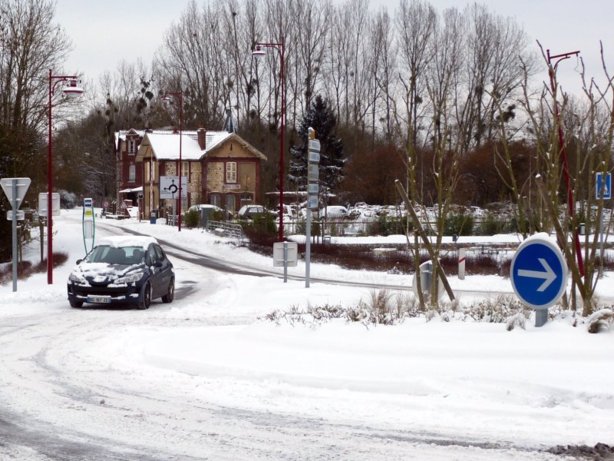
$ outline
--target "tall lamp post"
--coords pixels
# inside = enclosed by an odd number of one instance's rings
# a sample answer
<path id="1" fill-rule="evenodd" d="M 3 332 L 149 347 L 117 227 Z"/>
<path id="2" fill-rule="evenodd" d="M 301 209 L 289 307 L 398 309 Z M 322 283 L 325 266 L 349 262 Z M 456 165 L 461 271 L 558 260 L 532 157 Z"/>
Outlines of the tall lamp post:
<path id="1" fill-rule="evenodd" d="M 83 89 L 78 86 L 78 76 L 72 75 L 53 75 L 50 68 L 48 76 L 48 83 L 49 87 L 48 96 L 48 147 L 47 170 L 48 189 L 47 198 L 47 280 L 48 284 L 53 284 L 53 206 L 52 202 L 53 182 L 53 156 L 52 115 L 52 98 L 55 93 L 56 87 L 61 83 L 65 84 L 62 88 L 62 93 L 68 97 L 75 97 L 83 94 Z"/>
<path id="2" fill-rule="evenodd" d="M 557 91 L 556 73 L 558 65 L 560 62 L 573 56 L 577 56 L 581 51 L 568 52 L 555 55 L 551 55 L 549 48 L 547 51 L 547 57 L 549 68 L 549 74 L 551 89 L 554 100 L 554 115 L 558 130 L 558 134 L 560 146 L 560 150 L 563 166 L 563 175 L 566 183 L 568 203 L 568 212 L 570 217 L 573 218 L 575 214 L 575 208 L 573 190 L 571 186 L 571 182 L 568 163 L 568 158 L 565 145 L 564 137 L 557 100 Z M 584 267 L 578 231 L 575 225 L 573 231 L 573 236 L 577 262 L 580 275 L 584 276 Z"/>
<path id="3" fill-rule="evenodd" d="M 284 181 L 285 171 L 284 148 L 284 140 L 286 117 L 286 100 L 284 63 L 285 57 L 285 50 L 284 43 L 256 43 L 252 55 L 258 57 L 262 57 L 266 55 L 265 48 L 273 48 L 279 51 L 280 61 L 280 69 L 281 99 L 280 141 L 279 168 L 279 214 L 278 237 L 278 241 L 284 241 L 284 223 L 283 219 L 284 213 Z"/>
<path id="4" fill-rule="evenodd" d="M 178 231 L 181 232 L 182 222 L 182 153 L 182 140 L 183 118 L 183 94 L 182 90 L 177 92 L 168 92 L 163 95 L 163 100 L 169 102 L 170 102 L 172 97 L 177 99 L 179 104 L 179 161 L 178 174 L 179 178 L 178 201 L 177 221 Z"/>

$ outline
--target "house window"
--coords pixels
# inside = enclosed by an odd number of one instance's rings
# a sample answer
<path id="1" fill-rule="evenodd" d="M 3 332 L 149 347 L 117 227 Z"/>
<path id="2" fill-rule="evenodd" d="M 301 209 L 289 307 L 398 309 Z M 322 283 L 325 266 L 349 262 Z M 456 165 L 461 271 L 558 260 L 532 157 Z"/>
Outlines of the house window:
<path id="1" fill-rule="evenodd" d="M 225 177 L 225 182 L 228 183 L 236 183 L 237 181 L 237 162 L 226 162 L 225 165 L 226 170 Z"/>
<path id="2" fill-rule="evenodd" d="M 136 154 L 137 150 L 137 140 L 133 138 L 127 140 L 128 148 L 128 153 L 132 155 Z"/>
<path id="3" fill-rule="evenodd" d="M 209 203 L 210 203 L 217 206 L 221 208 L 222 206 L 222 198 L 220 194 L 210 194 L 209 199 Z"/>
<path id="4" fill-rule="evenodd" d="M 231 194 L 226 194 L 225 199 L 225 204 L 224 208 L 229 211 L 233 211 L 232 212 L 236 210 L 236 199 L 235 195 Z"/>
<path id="5" fill-rule="evenodd" d="M 135 164 L 131 164 L 129 165 L 128 178 L 128 182 L 133 183 L 136 181 L 136 168 Z"/>

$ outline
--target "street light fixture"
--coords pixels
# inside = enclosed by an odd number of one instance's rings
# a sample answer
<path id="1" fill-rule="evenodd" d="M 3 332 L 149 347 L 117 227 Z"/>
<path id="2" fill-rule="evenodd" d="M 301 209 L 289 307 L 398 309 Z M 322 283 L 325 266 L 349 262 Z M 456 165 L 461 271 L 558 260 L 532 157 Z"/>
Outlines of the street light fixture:
<path id="1" fill-rule="evenodd" d="M 162 98 L 165 102 L 170 102 L 172 97 L 177 99 L 179 104 L 179 166 L 177 170 L 179 178 L 178 201 L 177 221 L 178 231 L 181 232 L 182 222 L 182 140 L 183 118 L 183 94 L 182 90 L 177 92 L 168 92 L 163 95 Z"/>
<path id="2" fill-rule="evenodd" d="M 48 183 L 47 204 L 47 280 L 48 284 L 53 284 L 53 205 L 52 201 L 53 183 L 53 147 L 52 143 L 53 139 L 52 134 L 52 97 L 54 96 L 57 85 L 61 83 L 65 84 L 62 88 L 63 95 L 67 97 L 74 97 L 79 96 L 83 93 L 83 89 L 78 85 L 78 76 L 53 75 L 50 68 L 48 76 L 49 91 L 48 92 L 48 147 L 47 170 Z"/>
<path id="3" fill-rule="evenodd" d="M 280 141 L 279 168 L 279 214 L 278 237 L 278 241 L 284 241 L 284 223 L 283 219 L 284 213 L 284 181 L 285 171 L 284 148 L 284 139 L 286 119 L 286 106 L 285 75 L 284 71 L 285 49 L 284 43 L 256 43 L 251 56 L 260 57 L 266 56 L 266 48 L 274 48 L 279 52 L 280 60 L 280 69 L 281 99 Z"/>

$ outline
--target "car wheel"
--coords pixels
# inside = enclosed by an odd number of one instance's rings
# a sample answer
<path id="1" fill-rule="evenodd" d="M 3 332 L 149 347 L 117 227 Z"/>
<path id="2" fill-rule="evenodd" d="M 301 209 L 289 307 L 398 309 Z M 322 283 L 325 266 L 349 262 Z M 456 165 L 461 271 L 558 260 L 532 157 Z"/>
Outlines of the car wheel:
<path id="1" fill-rule="evenodd" d="M 174 277 L 170 282 L 167 293 L 163 296 L 162 297 L 162 301 L 165 303 L 170 303 L 173 301 L 174 297 L 175 286 L 174 281 Z"/>
<path id="2" fill-rule="evenodd" d="M 148 309 L 151 303 L 152 294 L 152 290 L 151 285 L 148 281 L 144 286 L 142 290 L 141 296 L 138 303 L 138 308 L 141 309 Z"/>
<path id="3" fill-rule="evenodd" d="M 81 308 L 83 304 L 83 302 L 81 301 L 69 299 L 69 303 L 72 308 Z"/>

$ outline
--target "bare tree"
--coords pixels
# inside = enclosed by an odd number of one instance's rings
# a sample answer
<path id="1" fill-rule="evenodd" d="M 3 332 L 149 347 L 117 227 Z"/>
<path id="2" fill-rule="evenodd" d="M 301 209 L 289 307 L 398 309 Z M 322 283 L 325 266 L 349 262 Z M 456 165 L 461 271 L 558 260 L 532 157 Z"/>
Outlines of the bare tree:
<path id="1" fill-rule="evenodd" d="M 424 81 L 427 64 L 431 58 L 434 34 L 437 18 L 434 8 L 424 0 L 413 1 L 401 0 L 399 10 L 397 14 L 397 22 L 399 57 L 399 78 L 404 88 L 402 97 L 405 105 L 403 114 L 396 113 L 406 120 L 404 124 L 407 128 L 408 164 L 407 190 L 410 198 L 423 202 L 424 198 L 421 188 L 417 187 L 417 172 L 423 170 L 422 158 L 418 156 L 417 144 L 418 138 L 418 108 L 426 98 Z"/>
<path id="2" fill-rule="evenodd" d="M 466 71 L 468 86 L 468 106 L 471 122 L 468 128 L 470 130 L 466 148 L 472 145 L 480 146 L 484 140 L 492 140 L 497 131 L 496 117 L 498 107 L 504 105 L 508 99 L 519 91 L 523 75 L 518 63 L 519 58 L 523 59 L 526 69 L 531 73 L 533 68 L 533 59 L 526 52 L 527 38 L 522 28 L 510 18 L 502 18 L 491 13 L 484 4 L 472 4 L 465 11 L 468 26 Z"/>

